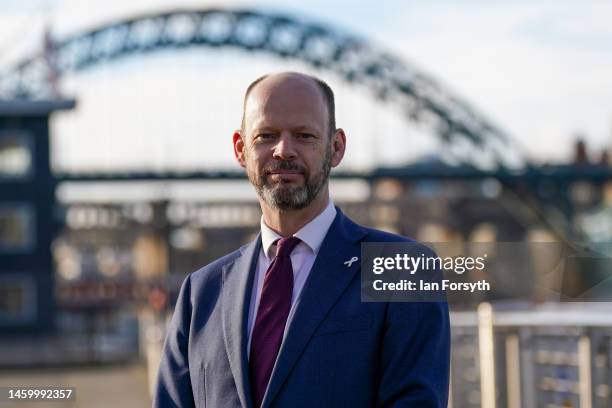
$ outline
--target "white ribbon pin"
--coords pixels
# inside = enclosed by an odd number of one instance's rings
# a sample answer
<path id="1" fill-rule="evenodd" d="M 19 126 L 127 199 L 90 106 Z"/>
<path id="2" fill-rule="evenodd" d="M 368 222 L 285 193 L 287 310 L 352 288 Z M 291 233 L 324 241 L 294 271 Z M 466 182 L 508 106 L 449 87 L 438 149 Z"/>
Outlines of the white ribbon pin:
<path id="1" fill-rule="evenodd" d="M 355 256 L 351 258 L 351 259 L 344 262 L 345 265 L 350 268 L 354 262 L 358 260 L 358 257 Z"/>

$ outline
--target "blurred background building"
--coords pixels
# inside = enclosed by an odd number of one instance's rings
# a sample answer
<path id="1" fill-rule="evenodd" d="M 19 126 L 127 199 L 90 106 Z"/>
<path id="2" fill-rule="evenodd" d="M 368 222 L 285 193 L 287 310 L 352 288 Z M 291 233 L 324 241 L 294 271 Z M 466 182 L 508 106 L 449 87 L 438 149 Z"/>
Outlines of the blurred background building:
<path id="1" fill-rule="evenodd" d="M 363 224 L 410 236 L 425 242 L 452 244 L 460 254 L 472 243 L 520 242 L 532 247 L 532 255 L 489 274 L 500 289 L 485 297 L 453 303 L 453 355 L 451 397 L 452 407 L 612 407 L 612 321 L 609 302 L 571 302 L 599 287 L 599 300 L 609 299 L 612 247 L 612 170 L 610 166 L 610 105 L 595 112 L 600 123 L 586 129 L 606 129 L 607 137 L 596 137 L 557 125 L 546 128 L 530 113 L 522 113 L 531 120 L 508 133 L 433 76 L 411 64 L 396 45 L 388 49 L 373 32 L 390 15 L 354 16 L 365 25 L 365 33 L 352 34 L 346 16 L 306 17 L 296 10 L 267 6 L 212 8 L 199 4 L 183 8 L 132 6 L 84 23 L 66 11 L 83 12 L 75 4 L 32 1 L 32 13 L 15 26 L 15 41 L 0 50 L 0 197 L 0 386 L 49 381 L 45 373 L 76 371 L 100 373 L 95 382 L 134 381 L 141 393 L 114 405 L 146 405 L 168 317 L 184 276 L 255 237 L 261 214 L 253 191 L 242 173 L 231 165 L 230 134 L 240 119 L 241 98 L 246 84 L 263 73 L 288 69 L 307 71 L 326 79 L 337 92 L 339 123 L 348 125 L 348 162 L 332 173 L 332 198 L 350 217 Z M 537 291 L 520 296 L 508 289 L 515 280 L 545 277 L 554 267 L 537 245 L 550 242 L 572 256 L 560 278 L 564 284 L 557 292 Z M 518 5 L 517 20 L 526 21 L 528 34 L 550 10 Z M 529 82 L 518 98 L 538 98 L 538 82 Z M 385 35 L 411 38 L 419 51 L 417 30 L 402 34 L 392 30 Z M 79 406 L 95 406 L 95 390 L 84 393 Z M 497 101 L 480 96 L 482 108 L 501 111 Z M 542 114 L 567 125 L 566 119 L 543 108 Z M 595 72 L 588 86 L 604 87 Z M 568 94 L 568 105 L 577 106 L 585 102 Z M 496 98 L 509 98 L 513 91 L 506 87 Z M 37 23 L 34 36 L 27 34 L 31 19 Z M 445 21 L 445 7 L 431 11 Z M 22 6 L 7 5 L 7 17 Z M 596 102 L 611 101 L 608 90 Z M 477 3 L 498 19 L 497 11 Z M 63 381 L 78 383 L 79 374 Z M 585 55 L 585 67 L 595 66 Z M 437 76 L 447 70 L 436 66 Z M 552 15 L 551 22 L 566 20 Z"/>

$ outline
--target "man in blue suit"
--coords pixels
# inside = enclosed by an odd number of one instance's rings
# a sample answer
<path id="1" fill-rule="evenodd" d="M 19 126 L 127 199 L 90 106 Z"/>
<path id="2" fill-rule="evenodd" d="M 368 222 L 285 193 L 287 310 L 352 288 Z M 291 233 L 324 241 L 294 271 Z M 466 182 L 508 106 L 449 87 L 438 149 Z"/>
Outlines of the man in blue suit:
<path id="1" fill-rule="evenodd" d="M 346 138 L 342 129 L 336 129 L 333 92 L 322 80 L 298 73 L 282 73 L 261 77 L 249 86 L 245 96 L 242 126 L 233 136 L 234 155 L 256 189 L 262 210 L 261 231 L 255 240 L 189 275 L 183 283 L 165 341 L 154 399 L 154 407 L 413 407 L 446 407 L 448 394 L 450 333 L 447 304 L 438 303 L 361 302 L 360 245 L 365 242 L 413 242 L 406 238 L 357 225 L 334 206 L 329 197 L 328 181 L 330 169 L 340 164 L 345 152 Z"/>

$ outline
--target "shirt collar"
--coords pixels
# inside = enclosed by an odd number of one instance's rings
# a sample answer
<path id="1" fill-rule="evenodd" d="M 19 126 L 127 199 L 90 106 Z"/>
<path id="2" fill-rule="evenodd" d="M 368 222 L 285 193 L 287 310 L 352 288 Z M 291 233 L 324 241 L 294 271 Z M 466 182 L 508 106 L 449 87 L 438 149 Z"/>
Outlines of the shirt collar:
<path id="1" fill-rule="evenodd" d="M 298 238 L 309 247 L 316 256 L 335 217 L 337 212 L 335 207 L 330 199 L 324 210 L 313 219 L 292 235 Z M 262 215 L 260 223 L 261 229 L 262 248 L 267 258 L 270 259 L 274 256 L 270 252 L 271 247 L 279 239 L 283 237 L 266 225 Z"/>

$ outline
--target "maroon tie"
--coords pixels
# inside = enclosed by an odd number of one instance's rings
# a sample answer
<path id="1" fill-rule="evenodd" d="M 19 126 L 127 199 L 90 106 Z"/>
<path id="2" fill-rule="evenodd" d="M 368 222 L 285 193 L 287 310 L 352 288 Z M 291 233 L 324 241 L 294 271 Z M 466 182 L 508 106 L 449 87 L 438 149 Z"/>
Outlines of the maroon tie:
<path id="1" fill-rule="evenodd" d="M 260 407 L 262 402 L 282 340 L 286 322 L 291 306 L 293 286 L 293 272 L 290 255 L 301 239 L 294 237 L 277 240 L 277 253 L 266 272 L 251 339 L 251 346 L 249 363 L 250 371 L 250 376 L 255 407 Z"/>

